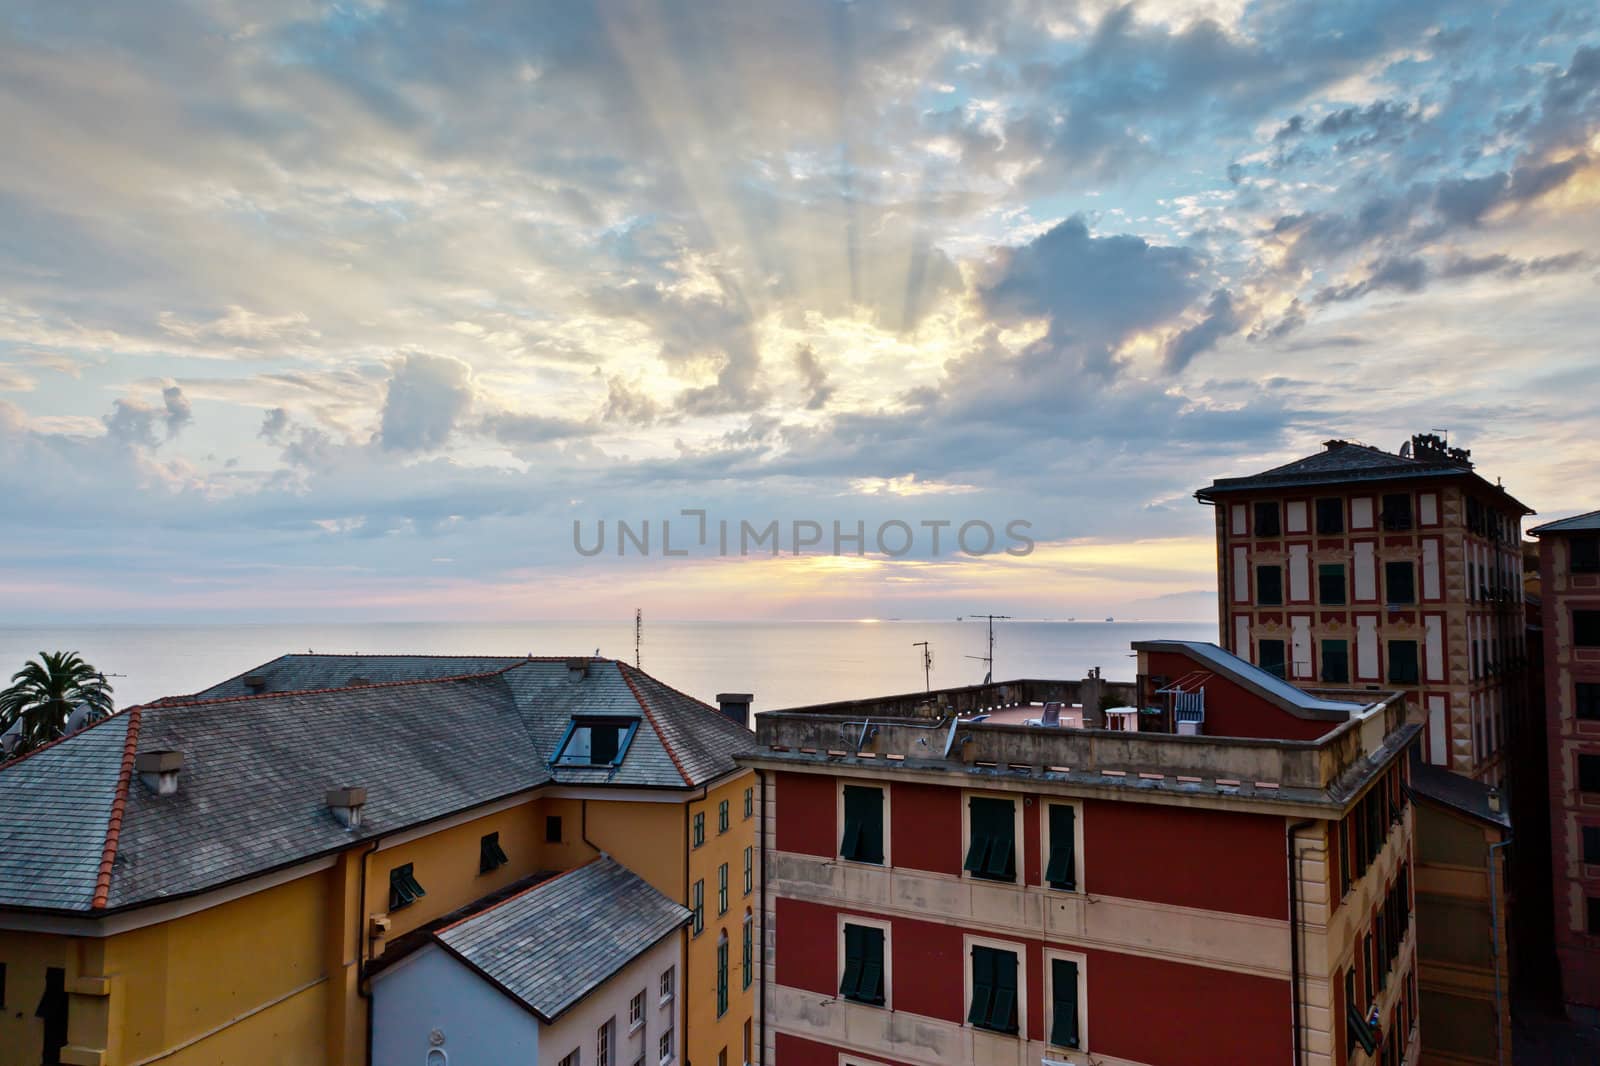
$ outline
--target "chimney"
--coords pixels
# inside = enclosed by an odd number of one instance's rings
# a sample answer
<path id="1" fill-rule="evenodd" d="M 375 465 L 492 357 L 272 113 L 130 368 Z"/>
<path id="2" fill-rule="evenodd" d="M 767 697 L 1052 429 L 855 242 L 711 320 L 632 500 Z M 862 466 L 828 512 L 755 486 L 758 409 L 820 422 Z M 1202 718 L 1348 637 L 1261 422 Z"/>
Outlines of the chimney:
<path id="1" fill-rule="evenodd" d="M 362 787 L 344 787 L 328 790 L 325 795 L 326 804 L 338 822 L 347 829 L 358 829 L 362 823 L 362 814 L 366 798 L 366 789 Z"/>
<path id="2" fill-rule="evenodd" d="M 1490 811 L 1497 814 L 1501 812 L 1502 808 L 1502 802 L 1500 790 L 1491 787 L 1488 791 L 1487 798 L 1487 804 Z"/>
<path id="3" fill-rule="evenodd" d="M 716 697 L 721 715 L 743 728 L 750 729 L 750 712 L 754 695 L 750 693 L 721 693 Z"/>
<path id="4" fill-rule="evenodd" d="M 566 662 L 570 680 L 580 680 L 588 675 L 590 660 L 586 658 L 568 658 Z"/>
<path id="5" fill-rule="evenodd" d="M 255 693 L 259 693 L 265 690 L 268 681 L 264 675 L 256 674 L 246 675 L 243 679 L 243 684 L 250 690 Z"/>
<path id="6" fill-rule="evenodd" d="M 1079 702 L 1082 708 L 1082 723 L 1084 728 L 1093 729 L 1104 729 L 1106 725 L 1102 708 L 1103 700 L 1103 683 L 1100 674 L 1100 668 L 1092 668 L 1089 676 L 1080 682 L 1078 690 Z"/>
<path id="7" fill-rule="evenodd" d="M 149 791 L 157 795 L 172 795 L 179 790 L 179 773 L 185 760 L 181 751 L 161 750 L 137 753 L 135 760 L 135 770 L 138 774 L 141 782 Z"/>

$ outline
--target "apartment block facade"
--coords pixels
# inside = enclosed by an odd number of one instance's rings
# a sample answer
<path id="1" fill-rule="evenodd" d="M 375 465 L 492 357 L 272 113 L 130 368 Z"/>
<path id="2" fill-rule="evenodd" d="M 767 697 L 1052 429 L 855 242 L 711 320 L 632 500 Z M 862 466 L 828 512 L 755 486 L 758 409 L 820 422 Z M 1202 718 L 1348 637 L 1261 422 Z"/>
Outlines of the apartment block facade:
<path id="1" fill-rule="evenodd" d="M 762 773 L 763 933 L 768 949 L 760 1017 L 762 1062 L 790 1066 L 1084 1063 L 1211 1066 L 1298 1061 L 1313 1066 L 1413 1063 L 1418 1055 L 1411 818 L 1406 751 L 1419 732 L 1396 693 L 1305 693 L 1209 644 L 1153 641 L 1137 644 L 1141 692 L 1157 702 L 1182 678 L 1194 736 L 1025 724 L 1018 718 L 1076 683 L 1010 682 L 989 686 L 987 716 L 932 717 L 940 698 L 861 701 L 870 717 L 838 704 L 765 713 L 758 718 L 756 752 L 739 760 Z"/>
<path id="2" fill-rule="evenodd" d="M 1600 515 L 1599 511 L 1535 527 L 1531 532 L 1539 539 L 1543 646 L 1548 739 L 1555 938 L 1564 998 L 1569 1008 L 1594 1019 L 1600 1011 Z"/>
<path id="3" fill-rule="evenodd" d="M 1422 714 L 1428 762 L 1496 785 L 1508 775 L 1503 753 L 1509 727 L 1528 715 L 1519 529 L 1530 509 L 1474 471 L 1467 451 L 1449 448 L 1437 437 L 1419 434 L 1397 454 L 1340 439 L 1326 442 L 1323 452 L 1251 476 L 1218 479 L 1195 495 L 1215 508 L 1219 574 L 1219 626 L 1227 649 L 1290 682 L 1401 690 Z"/>

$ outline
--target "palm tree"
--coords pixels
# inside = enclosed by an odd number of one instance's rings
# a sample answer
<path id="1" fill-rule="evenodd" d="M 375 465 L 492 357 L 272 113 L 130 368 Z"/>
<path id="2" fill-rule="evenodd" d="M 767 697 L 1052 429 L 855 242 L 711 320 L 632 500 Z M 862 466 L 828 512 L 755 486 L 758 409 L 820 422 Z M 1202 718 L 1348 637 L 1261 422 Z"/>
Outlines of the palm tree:
<path id="1" fill-rule="evenodd" d="M 41 653 L 37 660 L 30 660 L 12 678 L 13 683 L 0 694 L 0 735 L 20 725 L 20 738 L 9 754 L 19 755 L 58 738 L 64 733 L 70 714 L 80 705 L 86 708 L 90 722 L 113 713 L 112 689 L 104 676 L 75 652 Z"/>

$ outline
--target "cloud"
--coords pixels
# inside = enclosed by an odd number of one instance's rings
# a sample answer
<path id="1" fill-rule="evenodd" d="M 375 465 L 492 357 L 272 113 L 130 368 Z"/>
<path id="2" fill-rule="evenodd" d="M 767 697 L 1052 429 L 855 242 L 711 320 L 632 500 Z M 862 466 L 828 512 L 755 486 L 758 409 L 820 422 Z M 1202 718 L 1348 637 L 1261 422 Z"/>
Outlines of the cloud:
<path id="1" fill-rule="evenodd" d="M 258 432 L 258 437 L 273 443 L 281 442 L 290 425 L 290 421 L 287 410 L 278 406 L 267 411 Z"/>
<path id="2" fill-rule="evenodd" d="M 443 446 L 458 423 L 472 408 L 474 393 L 471 367 L 455 358 L 412 352 L 394 360 L 376 439 L 384 450 L 409 453 L 433 451 Z"/>
<path id="3" fill-rule="evenodd" d="M 805 392 L 805 409 L 813 411 L 820 410 L 825 407 L 835 391 L 834 387 L 829 383 L 827 371 L 822 365 L 813 347 L 809 345 L 799 345 L 795 350 L 795 365 L 801 376 Z"/>
<path id="4" fill-rule="evenodd" d="M 164 419 L 168 438 L 174 437 L 186 426 L 193 421 L 191 406 L 180 386 L 174 385 L 163 388 L 162 395 L 165 412 Z"/>
<path id="5" fill-rule="evenodd" d="M 1245 322 L 1231 293 L 1225 289 L 1218 289 L 1213 294 L 1200 321 L 1176 334 L 1167 345 L 1163 357 L 1164 368 L 1170 373 L 1178 373 L 1185 369 L 1196 356 L 1213 347 L 1221 340 L 1238 332 Z"/>
<path id="6" fill-rule="evenodd" d="M 1354 300 L 1374 292 L 1389 290 L 1410 293 L 1419 292 L 1424 286 L 1428 277 L 1428 266 L 1422 259 L 1414 257 L 1397 257 L 1378 261 L 1372 264 L 1367 275 L 1356 282 L 1324 288 L 1316 294 L 1315 302 L 1321 304 Z"/>

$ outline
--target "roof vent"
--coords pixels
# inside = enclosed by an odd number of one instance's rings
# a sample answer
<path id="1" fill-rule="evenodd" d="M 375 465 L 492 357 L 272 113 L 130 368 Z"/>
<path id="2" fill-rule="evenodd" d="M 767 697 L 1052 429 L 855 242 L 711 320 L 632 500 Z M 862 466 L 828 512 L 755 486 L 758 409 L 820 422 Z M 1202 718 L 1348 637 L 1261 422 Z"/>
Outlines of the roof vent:
<path id="1" fill-rule="evenodd" d="M 372 684 L 369 678 L 361 675 L 357 675 L 350 678 L 348 683 L 350 687 L 364 687 Z"/>
<path id="2" fill-rule="evenodd" d="M 157 795 L 172 795 L 179 790 L 179 773 L 182 768 L 184 760 L 182 751 L 161 750 L 137 753 L 134 767 L 140 778 L 141 783 L 151 792 Z"/>
<path id="3" fill-rule="evenodd" d="M 340 824 L 348 829 L 356 829 L 362 825 L 362 814 L 366 798 L 366 789 L 362 787 L 344 787 L 328 790 L 325 795 L 326 804 Z"/>
<path id="4" fill-rule="evenodd" d="M 721 693 L 716 697 L 721 715 L 743 728 L 750 728 L 749 718 L 753 697 L 752 693 Z"/>
<path id="5" fill-rule="evenodd" d="M 256 674 L 250 674 L 243 677 L 243 684 L 253 692 L 261 692 L 265 690 L 268 681 L 264 675 Z"/>
<path id="6" fill-rule="evenodd" d="M 589 658 L 570 658 L 565 661 L 571 680 L 577 680 L 587 676 L 589 670 L 590 662 Z"/>

